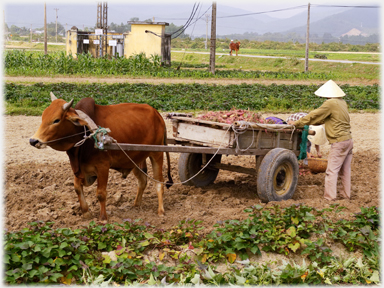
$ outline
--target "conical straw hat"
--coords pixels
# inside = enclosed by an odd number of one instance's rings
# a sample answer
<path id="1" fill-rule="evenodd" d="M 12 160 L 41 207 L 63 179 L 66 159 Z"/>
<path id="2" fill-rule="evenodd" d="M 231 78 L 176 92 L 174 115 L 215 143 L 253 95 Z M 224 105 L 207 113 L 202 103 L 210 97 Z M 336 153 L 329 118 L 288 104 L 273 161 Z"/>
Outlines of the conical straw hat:
<path id="1" fill-rule="evenodd" d="M 316 145 L 323 145 L 327 143 L 328 141 L 326 137 L 326 135 L 325 130 L 323 125 L 309 125 L 309 130 L 312 130 L 316 132 L 316 134 L 314 135 L 309 135 L 307 136 L 308 140 L 312 143 Z"/>
<path id="2" fill-rule="evenodd" d="M 318 97 L 332 98 L 341 97 L 345 96 L 345 94 L 341 89 L 333 80 L 329 80 L 324 84 L 316 91 L 315 90 L 315 95 L 320 96 Z"/>

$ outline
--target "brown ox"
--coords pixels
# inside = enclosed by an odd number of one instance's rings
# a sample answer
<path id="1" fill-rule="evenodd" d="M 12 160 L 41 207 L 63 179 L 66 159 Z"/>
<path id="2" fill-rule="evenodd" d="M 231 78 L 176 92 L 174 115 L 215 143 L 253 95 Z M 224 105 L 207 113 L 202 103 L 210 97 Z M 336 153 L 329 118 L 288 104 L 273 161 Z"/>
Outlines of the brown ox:
<path id="1" fill-rule="evenodd" d="M 232 55 L 232 51 L 235 51 L 236 52 L 236 56 L 238 56 L 239 46 L 240 48 L 240 43 L 239 41 L 235 43 L 233 42 L 231 42 L 229 46 L 230 52 L 231 57 Z"/>
<path id="2" fill-rule="evenodd" d="M 137 151 L 125 152 L 131 157 L 132 161 L 121 151 L 101 150 L 94 148 L 94 139 L 88 139 L 79 147 L 73 146 L 82 139 L 85 132 L 89 128 L 92 121 L 100 127 L 108 128 L 112 131 L 108 134 L 119 143 L 145 144 L 152 145 L 166 145 L 166 127 L 163 119 L 157 110 L 146 104 L 140 104 L 126 103 L 106 106 L 96 105 L 92 98 L 84 98 L 77 103 L 75 109 L 71 108 L 73 100 L 68 103 L 61 99 L 57 99 L 51 92 L 52 103 L 44 111 L 42 115 L 42 123 L 30 140 L 30 144 L 37 148 L 43 148 L 47 146 L 59 151 L 66 151 L 74 174 L 74 187 L 80 203 L 80 207 L 85 218 L 90 219 L 92 217 L 83 193 L 83 186 L 90 186 L 97 180 L 97 190 L 96 195 L 100 204 L 100 220 L 107 221 L 106 205 L 107 187 L 109 169 L 114 169 L 122 173 L 124 179 L 132 170 L 138 181 L 138 187 L 134 206 L 140 206 L 143 192 L 147 184 L 147 178 L 132 162 L 139 163 L 141 168 L 146 172 L 146 158 L 150 158 L 153 169 L 154 178 L 160 182 L 155 184 L 158 200 L 158 215 L 164 215 L 163 198 L 164 189 L 163 180 L 163 152 L 143 152 Z M 170 165 L 169 154 L 167 152 L 168 176 L 167 189 L 171 186 L 173 182 L 170 173 Z M 90 118 L 78 116 L 83 115 L 79 110 L 85 112 Z"/>

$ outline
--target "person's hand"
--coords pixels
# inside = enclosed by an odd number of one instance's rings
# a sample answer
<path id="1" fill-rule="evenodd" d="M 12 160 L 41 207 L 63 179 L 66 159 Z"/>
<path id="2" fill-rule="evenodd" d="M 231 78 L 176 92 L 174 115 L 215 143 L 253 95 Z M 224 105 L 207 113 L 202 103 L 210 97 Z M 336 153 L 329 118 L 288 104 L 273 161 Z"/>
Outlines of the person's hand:
<path id="1" fill-rule="evenodd" d="M 287 122 L 289 123 L 286 124 L 290 125 L 294 125 L 295 121 L 291 121 L 293 120 Z"/>

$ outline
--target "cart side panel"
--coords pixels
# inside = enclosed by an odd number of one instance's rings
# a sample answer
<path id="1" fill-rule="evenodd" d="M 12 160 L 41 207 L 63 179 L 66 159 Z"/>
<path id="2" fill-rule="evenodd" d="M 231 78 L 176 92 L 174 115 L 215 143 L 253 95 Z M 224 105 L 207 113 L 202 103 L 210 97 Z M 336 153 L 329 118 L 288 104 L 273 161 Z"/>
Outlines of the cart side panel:
<path id="1" fill-rule="evenodd" d="M 226 130 L 219 129 L 185 123 L 179 122 L 177 129 L 177 139 L 184 139 L 189 140 L 206 143 L 214 145 L 220 145 L 227 148 L 231 147 L 231 132 Z"/>
<path id="2" fill-rule="evenodd" d="M 252 148 L 255 149 L 266 149 L 283 148 L 291 150 L 295 150 L 294 142 L 292 141 L 294 137 L 290 133 L 278 132 L 274 132 L 270 131 L 265 133 L 265 130 L 255 130 L 253 131 L 247 131 L 246 133 L 238 135 L 238 139 L 240 149 Z"/>

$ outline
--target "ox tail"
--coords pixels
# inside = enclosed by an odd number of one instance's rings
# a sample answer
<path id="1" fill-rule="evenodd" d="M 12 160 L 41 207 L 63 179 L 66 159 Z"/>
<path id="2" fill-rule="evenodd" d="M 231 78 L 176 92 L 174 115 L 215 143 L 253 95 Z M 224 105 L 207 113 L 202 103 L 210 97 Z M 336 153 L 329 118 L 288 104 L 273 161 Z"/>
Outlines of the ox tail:
<path id="1" fill-rule="evenodd" d="M 169 152 L 164 152 L 166 153 L 167 161 L 168 170 L 167 171 L 168 181 L 166 183 L 166 188 L 168 189 L 174 184 L 171 174 L 170 157 Z M 167 146 L 167 131 L 165 128 L 164 137 L 164 145 Z"/>

